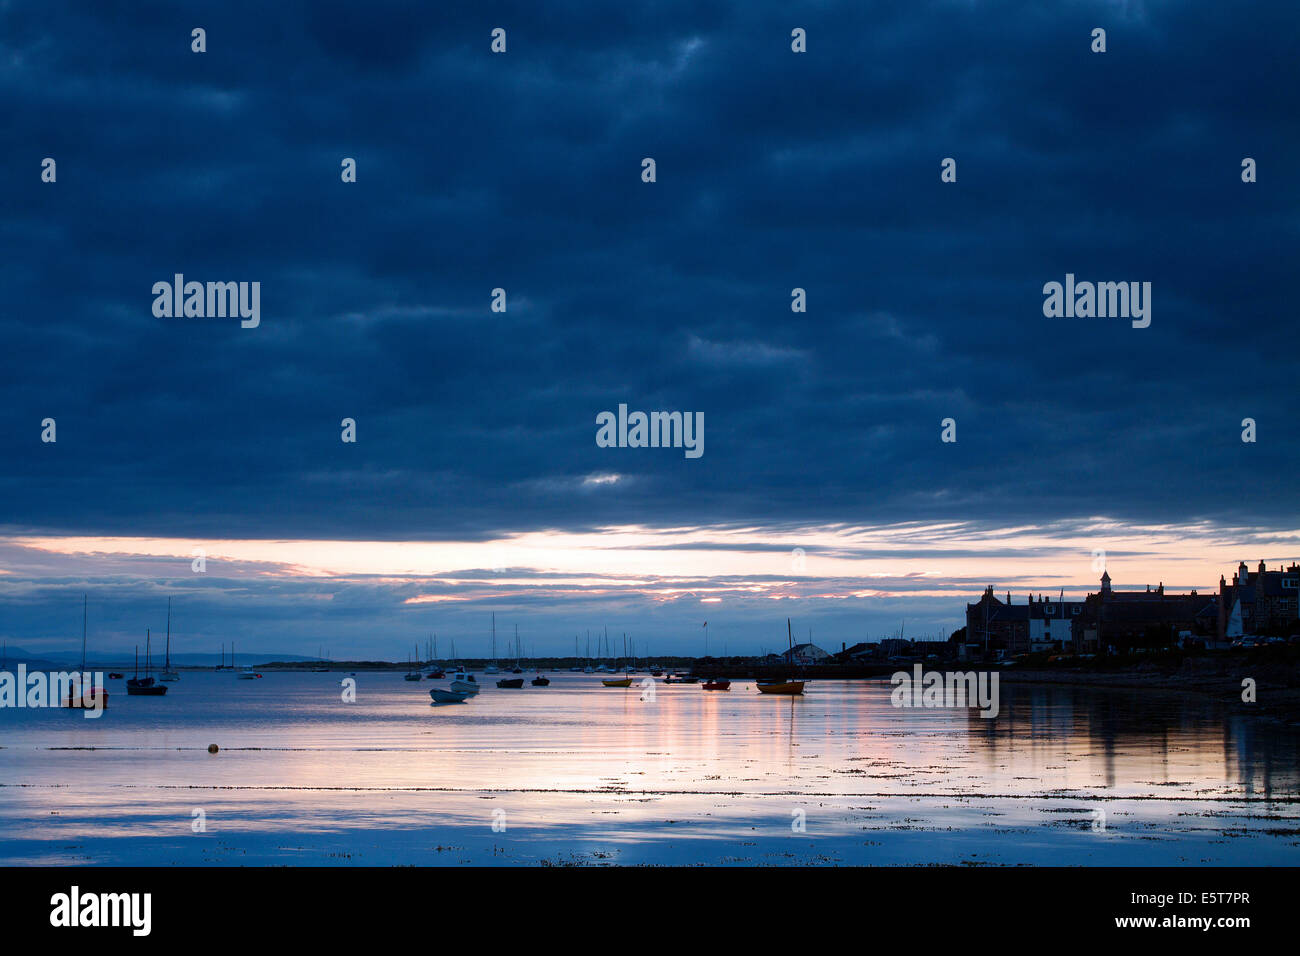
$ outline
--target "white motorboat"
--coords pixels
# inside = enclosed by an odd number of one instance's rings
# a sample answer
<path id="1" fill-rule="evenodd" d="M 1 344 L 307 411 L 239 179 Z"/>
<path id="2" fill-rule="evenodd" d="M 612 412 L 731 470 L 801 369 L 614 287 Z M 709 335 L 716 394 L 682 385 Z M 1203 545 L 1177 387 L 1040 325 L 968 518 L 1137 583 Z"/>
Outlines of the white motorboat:
<path id="1" fill-rule="evenodd" d="M 457 672 L 453 675 L 449 686 L 452 691 L 464 693 L 470 697 L 479 693 L 480 687 L 474 676 L 462 670 Z"/>

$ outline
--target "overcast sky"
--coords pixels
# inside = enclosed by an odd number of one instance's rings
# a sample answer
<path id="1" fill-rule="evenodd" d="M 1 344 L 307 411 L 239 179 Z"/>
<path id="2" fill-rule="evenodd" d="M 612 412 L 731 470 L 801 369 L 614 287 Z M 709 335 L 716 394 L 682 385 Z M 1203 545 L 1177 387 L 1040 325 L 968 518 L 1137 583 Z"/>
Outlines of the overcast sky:
<path id="1" fill-rule="evenodd" d="M 947 632 L 986 581 L 1002 591 L 1088 590 L 1102 548 L 1118 586 L 1211 587 L 1235 562 L 1300 558 L 1296 441 L 1297 96 L 1299 17 L 1295 3 L 582 2 L 417 4 L 369 1 L 363 4 L 0 3 L 0 246 L 0 636 L 34 651 L 67 646 L 77 635 L 83 590 L 102 645 L 128 648 L 176 596 L 178 631 L 200 651 L 234 637 L 252 650 L 400 657 L 432 631 L 485 654 L 490 611 L 541 651 L 572 651 L 574 634 L 606 625 L 660 651 L 709 649 L 752 650 L 784 643 L 785 617 L 827 647 L 897 630 Z M 597 447 L 595 416 L 619 407 L 704 413 L 704 451 Z M 152 286 L 179 272 L 191 281 L 259 281 L 262 321 L 154 316 Z M 1081 280 L 1151 282 L 1151 322 L 1043 316 L 1043 285 Z M 492 28 L 507 30 L 507 52 L 491 53 Z M 1258 182 L 1242 183 L 1242 158 L 1257 160 Z M 943 158 L 957 160 L 957 182 L 940 182 Z M 791 52 L 793 28 L 807 30 L 807 53 Z M 793 288 L 806 289 L 807 313 L 790 311 Z M 192 28 L 206 29 L 206 53 L 191 52 Z M 43 158 L 57 160 L 57 182 L 41 182 Z M 356 159 L 357 182 L 340 181 L 343 158 Z M 1093 28 L 1107 30 L 1105 54 L 1091 52 Z M 956 443 L 940 441 L 942 419 L 956 420 Z M 44 418 L 57 420 L 57 442 L 41 442 Z M 657 182 L 642 182 L 642 158 L 656 160 Z M 356 443 L 339 440 L 346 417 L 356 419 Z M 1245 417 L 1256 419 L 1257 442 L 1240 440 Z M 496 287 L 506 289 L 507 312 L 489 309 Z"/>

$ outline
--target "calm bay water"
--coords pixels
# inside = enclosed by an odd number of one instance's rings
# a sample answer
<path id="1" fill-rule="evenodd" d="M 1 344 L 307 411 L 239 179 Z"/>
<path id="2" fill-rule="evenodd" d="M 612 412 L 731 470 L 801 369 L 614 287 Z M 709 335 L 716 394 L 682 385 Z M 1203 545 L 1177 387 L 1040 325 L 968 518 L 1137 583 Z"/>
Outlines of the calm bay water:
<path id="1" fill-rule="evenodd" d="M 553 674 L 550 688 L 499 689 L 483 674 L 484 692 L 466 704 L 430 706 L 428 681 L 404 682 L 399 673 L 358 673 L 356 703 L 341 700 L 340 673 L 267 674 L 261 681 L 240 681 L 227 673 L 185 672 L 164 698 L 127 698 L 123 681 L 110 681 L 111 707 L 98 721 L 60 710 L 0 710 L 0 863 L 255 864 L 821 863 L 1272 864 L 1300 864 L 1300 749 L 1293 729 L 1234 715 L 1203 699 L 1137 691 L 1003 685 L 1001 716 L 985 721 L 975 711 L 895 709 L 885 682 L 819 681 L 799 700 L 759 695 L 748 681 L 724 693 L 656 682 L 654 701 L 643 701 L 641 689 L 605 689 L 594 675 Z"/>

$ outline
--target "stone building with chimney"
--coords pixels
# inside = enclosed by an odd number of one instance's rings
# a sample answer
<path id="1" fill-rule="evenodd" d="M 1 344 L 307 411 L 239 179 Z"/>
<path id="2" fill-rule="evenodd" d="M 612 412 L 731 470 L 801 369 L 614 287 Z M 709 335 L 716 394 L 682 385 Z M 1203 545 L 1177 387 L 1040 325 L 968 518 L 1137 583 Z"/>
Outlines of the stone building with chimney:
<path id="1" fill-rule="evenodd" d="M 1300 565 L 1293 564 L 1269 571 L 1261 559 L 1255 572 L 1250 571 L 1242 561 L 1229 584 L 1221 574 L 1217 626 L 1217 637 L 1221 642 L 1244 635 L 1265 634 L 1284 636 L 1300 632 Z"/>
<path id="2" fill-rule="evenodd" d="M 1099 653 L 1112 650 L 1120 653 L 1174 646 L 1182 634 L 1212 639 L 1217 627 L 1219 600 L 1213 593 L 1201 594 L 1194 590 L 1185 594 L 1166 593 L 1162 582 L 1153 590 L 1148 584 L 1143 591 L 1116 591 L 1107 572 L 1103 572 L 1099 591 L 1086 596 L 1083 610 L 1073 621 L 1074 650 L 1083 653 Z"/>

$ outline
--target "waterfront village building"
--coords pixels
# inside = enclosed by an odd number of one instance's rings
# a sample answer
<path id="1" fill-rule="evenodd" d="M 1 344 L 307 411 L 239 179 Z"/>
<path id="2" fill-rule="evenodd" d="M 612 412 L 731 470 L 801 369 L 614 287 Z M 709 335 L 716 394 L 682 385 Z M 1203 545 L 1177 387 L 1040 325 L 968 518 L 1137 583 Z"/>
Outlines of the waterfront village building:
<path id="1" fill-rule="evenodd" d="M 1221 574 L 1216 635 L 1220 641 L 1229 641 L 1244 634 L 1275 632 L 1280 636 L 1287 636 L 1300 628 L 1300 564 L 1269 571 L 1261 560 L 1257 572 L 1250 572 L 1245 562 L 1241 562 L 1229 585 Z"/>
<path id="2" fill-rule="evenodd" d="M 781 654 L 780 659 L 784 662 L 804 665 L 809 664 L 815 664 L 827 662 L 830 655 L 824 650 L 811 643 L 804 643 L 797 645 Z"/>
<path id="3" fill-rule="evenodd" d="M 1173 645 L 1184 634 L 1213 638 L 1220 601 L 1212 594 L 1166 594 L 1162 584 L 1142 591 L 1114 591 L 1108 572 L 1103 572 L 1099 592 L 1089 594 L 1082 602 L 1030 595 L 1025 604 L 1014 604 L 1008 592 L 1005 603 L 997 598 L 989 585 L 978 602 L 966 606 L 966 645 L 980 652 L 987 647 L 989 656 L 1002 657 L 1031 652 L 1068 651 L 1078 653 L 1098 653 L 1106 648 L 1127 649 Z"/>
<path id="4" fill-rule="evenodd" d="M 1005 604 L 994 596 L 993 589 L 990 584 L 976 603 L 966 605 L 967 644 L 996 657 L 1019 652 L 1016 648 L 1028 649 L 1028 605 L 1013 605 L 1008 591 Z"/>
<path id="5" fill-rule="evenodd" d="M 1039 595 L 1036 600 L 1031 594 L 1029 601 L 1028 630 L 1029 652 L 1068 650 L 1074 647 L 1074 624 L 1085 612 L 1085 602 L 1065 600 L 1059 597 L 1055 600 Z"/>
<path id="6" fill-rule="evenodd" d="M 1074 623 L 1084 612 L 1085 603 L 1030 594 L 1024 605 L 1014 604 L 1008 591 L 1005 603 L 995 597 L 992 586 L 988 586 L 978 602 L 966 606 L 966 640 L 968 645 L 981 651 L 987 646 L 989 655 L 999 657 L 1030 652 L 1061 650 L 1074 647 Z"/>
<path id="7" fill-rule="evenodd" d="M 1122 651 L 1144 648 L 1169 647 L 1179 642 L 1180 635 L 1213 639 L 1218 615 L 1219 598 L 1212 594 L 1199 594 L 1195 589 L 1188 594 L 1165 593 L 1162 581 L 1154 590 L 1148 585 L 1144 591 L 1115 591 L 1108 572 L 1103 572 L 1100 590 L 1085 597 L 1083 610 L 1074 621 L 1074 650 L 1085 653 L 1097 653 L 1110 649 Z"/>

